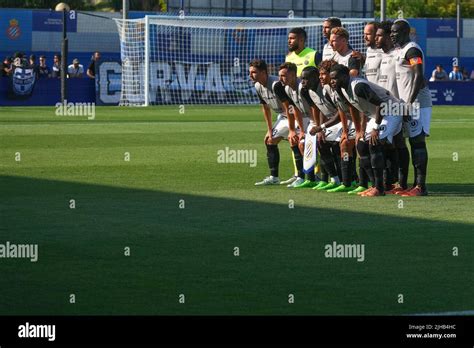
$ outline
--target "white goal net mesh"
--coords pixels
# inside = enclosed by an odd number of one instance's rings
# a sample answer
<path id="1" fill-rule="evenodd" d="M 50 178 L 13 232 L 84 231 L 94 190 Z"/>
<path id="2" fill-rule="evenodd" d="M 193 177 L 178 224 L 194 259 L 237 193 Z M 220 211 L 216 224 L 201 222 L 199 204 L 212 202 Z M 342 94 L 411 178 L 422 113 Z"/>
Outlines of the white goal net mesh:
<path id="1" fill-rule="evenodd" d="M 256 95 L 248 76 L 248 63 L 255 58 L 265 59 L 272 74 L 277 74 L 277 67 L 283 63 L 288 52 L 287 37 L 291 28 L 302 27 L 308 32 L 306 46 L 313 48 L 321 53 L 325 40 L 322 34 L 323 19 L 258 18 L 167 16 L 149 16 L 136 20 L 116 20 L 121 45 L 122 75 L 121 105 L 204 104 L 253 104 L 258 102 Z M 349 31 L 351 47 L 364 53 L 363 28 L 369 19 L 342 19 L 343 26 Z"/>

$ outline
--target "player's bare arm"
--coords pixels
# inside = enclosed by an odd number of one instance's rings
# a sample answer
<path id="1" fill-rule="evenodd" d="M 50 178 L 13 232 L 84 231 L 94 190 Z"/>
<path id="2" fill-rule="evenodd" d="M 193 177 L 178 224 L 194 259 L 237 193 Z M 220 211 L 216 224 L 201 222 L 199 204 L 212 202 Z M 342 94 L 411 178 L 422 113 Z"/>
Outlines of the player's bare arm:
<path id="1" fill-rule="evenodd" d="M 374 145 L 376 145 L 378 143 L 379 139 L 379 127 L 382 121 L 381 108 L 381 106 L 379 105 L 377 106 L 376 107 L 375 112 L 376 118 L 375 116 L 376 128 L 371 129 L 371 135 L 369 140 L 369 144 Z"/>
<path id="2" fill-rule="evenodd" d="M 263 104 L 265 105 L 262 105 L 262 109 L 267 127 L 267 132 L 264 140 L 265 144 L 269 144 L 269 145 L 273 144 L 272 131 L 273 126 L 272 123 L 272 118 L 271 109 L 267 104 Z"/>
<path id="3" fill-rule="evenodd" d="M 415 102 L 416 98 L 418 95 L 420 91 L 425 85 L 425 83 L 423 73 L 423 65 L 421 62 L 421 58 L 418 58 L 420 59 L 415 61 L 420 63 L 413 64 L 412 67 L 414 70 L 414 87 L 409 98 L 409 102 L 411 103 Z M 413 59 L 410 60 L 414 61 Z"/>
<path id="4" fill-rule="evenodd" d="M 294 112 L 295 119 L 297 123 L 300 130 L 300 134 L 299 139 L 303 139 L 304 138 L 305 130 L 303 120 L 303 116 L 301 112 L 296 106 L 292 107 L 292 108 Z"/>
<path id="5" fill-rule="evenodd" d="M 359 140 L 364 138 L 364 134 L 362 126 L 362 118 L 358 109 L 351 105 L 349 105 L 349 109 L 351 116 L 356 132 L 356 144 Z"/>
<path id="6" fill-rule="evenodd" d="M 296 108 L 287 101 L 282 101 L 282 105 L 288 120 L 288 130 L 289 128 L 288 141 L 289 141 L 291 146 L 297 145 L 299 141 L 298 137 L 296 133 L 295 124 L 295 118 L 294 111 Z"/>

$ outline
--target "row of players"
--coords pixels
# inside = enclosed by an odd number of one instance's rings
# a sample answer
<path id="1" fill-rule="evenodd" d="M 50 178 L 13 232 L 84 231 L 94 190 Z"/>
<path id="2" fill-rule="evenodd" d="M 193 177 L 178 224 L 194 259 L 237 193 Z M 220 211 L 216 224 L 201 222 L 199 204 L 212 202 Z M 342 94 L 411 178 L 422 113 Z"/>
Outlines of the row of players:
<path id="1" fill-rule="evenodd" d="M 360 77 L 361 67 L 361 55 L 350 48 L 348 31 L 342 27 L 339 19 L 332 18 L 324 21 L 323 32 L 328 40 L 324 48 L 319 68 L 310 65 L 305 46 L 306 34 L 302 28 L 291 29 L 289 36 L 289 50 L 298 58 L 280 65 L 278 77 L 269 75 L 266 62 L 257 58 L 249 64 L 249 73 L 261 102 L 268 130 L 265 139 L 270 176 L 255 185 L 269 185 L 280 184 L 278 173 L 280 158 L 278 143 L 283 139 L 289 140 L 297 171 L 297 177 L 289 183 L 288 187 L 303 188 L 308 187 L 329 192 L 347 192 L 369 197 L 397 194 L 404 196 L 427 196 L 426 181 L 428 155 L 425 139 L 429 134 L 432 107 L 430 94 L 423 76 L 424 56 L 420 47 L 410 40 L 410 25 L 406 20 L 400 19 L 393 22 L 371 22 L 364 27 L 364 37 L 367 47 L 364 66 L 365 78 Z M 321 175 L 321 180 L 317 183 L 314 171 L 307 173 L 307 181 L 303 169 L 303 144 L 306 132 L 317 136 Z M 408 187 L 408 178 L 410 155 L 405 138 L 409 139 L 414 175 L 413 187 Z M 278 114 L 276 122 L 272 123 L 272 110 Z M 359 159 L 359 172 L 357 176 L 356 165 L 357 154 Z"/>

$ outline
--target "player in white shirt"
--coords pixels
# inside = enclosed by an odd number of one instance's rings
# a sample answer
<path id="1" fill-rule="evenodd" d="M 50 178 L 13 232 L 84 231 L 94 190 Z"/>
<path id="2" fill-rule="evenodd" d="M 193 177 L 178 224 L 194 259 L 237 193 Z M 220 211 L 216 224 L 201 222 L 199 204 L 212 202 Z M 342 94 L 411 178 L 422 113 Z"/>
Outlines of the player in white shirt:
<path id="1" fill-rule="evenodd" d="M 425 58 L 421 48 L 416 43 L 411 41 L 410 36 L 410 25 L 405 19 L 398 19 L 393 24 L 391 30 L 391 38 L 393 43 L 400 48 L 398 54 L 396 67 L 397 85 L 400 98 L 411 108 L 407 123 L 409 140 L 411 148 L 412 163 L 414 168 L 415 180 L 414 186 L 410 189 L 399 193 L 403 196 L 426 196 L 428 193 L 426 186 L 428 155 L 425 137 L 430 135 L 430 125 L 432 109 L 432 104 L 430 91 L 424 78 L 424 70 Z"/>
<path id="2" fill-rule="evenodd" d="M 379 22 L 369 22 L 364 28 L 364 40 L 367 48 L 366 53 L 364 66 L 363 70 L 366 78 L 369 82 L 378 83 L 378 77 L 380 65 L 382 58 L 382 50 L 376 47 L 375 39 L 377 30 L 379 26 Z"/>
<path id="3" fill-rule="evenodd" d="M 365 24 L 363 35 L 364 41 L 367 48 L 363 70 L 365 78 L 370 82 L 377 83 L 377 82 L 382 55 L 382 50 L 375 48 L 375 35 L 379 25 L 378 22 L 373 21 Z M 364 191 L 363 188 L 369 188 L 369 178 L 374 178 L 370 163 L 368 143 L 366 142 L 359 142 L 357 145 L 359 156 L 359 187 L 356 193 L 360 193 Z M 365 156 L 360 155 L 365 153 Z"/>
<path id="4" fill-rule="evenodd" d="M 338 27 L 342 27 L 342 24 L 340 19 L 336 17 L 328 17 L 323 23 L 323 37 L 325 37 L 327 41 L 323 48 L 322 55 L 322 61 L 328 60 L 332 60 L 334 58 L 335 52 L 332 47 L 330 41 L 331 30 L 334 28 Z"/>
<path id="5" fill-rule="evenodd" d="M 345 28 L 341 27 L 336 27 L 331 30 L 330 41 L 332 47 L 335 52 L 333 59 L 339 64 L 345 65 L 349 68 L 351 76 L 357 76 L 360 74 L 361 66 L 361 62 L 359 58 L 353 54 L 353 51 L 349 44 L 349 32 Z"/>
<path id="6" fill-rule="evenodd" d="M 407 189 L 407 184 L 410 155 L 402 131 L 394 137 L 394 142 L 386 147 L 385 152 L 387 162 L 386 189 L 386 194 L 394 194 Z M 393 23 L 390 21 L 383 21 L 380 25 L 376 33 L 376 47 L 383 50 L 378 80 L 378 84 L 382 87 L 390 91 L 395 97 L 399 98 L 396 76 L 396 61 L 398 54 L 398 48 L 395 47 L 390 37 L 391 29 Z"/>

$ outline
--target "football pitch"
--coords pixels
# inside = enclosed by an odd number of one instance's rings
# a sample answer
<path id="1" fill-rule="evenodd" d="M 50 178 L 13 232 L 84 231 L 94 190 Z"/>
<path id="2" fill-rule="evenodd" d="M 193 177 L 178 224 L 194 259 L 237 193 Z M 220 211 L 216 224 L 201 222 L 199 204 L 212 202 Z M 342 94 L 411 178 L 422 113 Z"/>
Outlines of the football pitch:
<path id="1" fill-rule="evenodd" d="M 474 245 L 474 107 L 434 107 L 429 150 L 428 197 L 401 198 L 397 196 L 367 198 L 303 189 L 289 189 L 283 186 L 255 187 L 254 183 L 268 175 L 266 151 L 263 141 L 265 126 L 259 106 L 178 106 L 142 108 L 97 107 L 95 118 L 56 115 L 53 107 L 0 108 L 0 243 L 33 244 L 38 245 L 38 260 L 0 257 L 0 315 L 244 315 L 385 315 L 474 311 Z M 230 154 L 232 150 L 256 150 L 256 163 L 222 163 L 218 159 L 219 150 Z M 363 245 L 364 257 L 327 257 L 326 248 L 335 244 Z M 280 178 L 287 179 L 294 171 L 287 142 L 281 144 Z M 410 165 L 410 182 L 414 171 Z"/>

